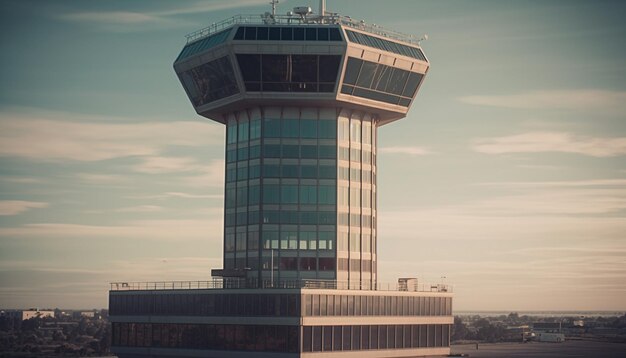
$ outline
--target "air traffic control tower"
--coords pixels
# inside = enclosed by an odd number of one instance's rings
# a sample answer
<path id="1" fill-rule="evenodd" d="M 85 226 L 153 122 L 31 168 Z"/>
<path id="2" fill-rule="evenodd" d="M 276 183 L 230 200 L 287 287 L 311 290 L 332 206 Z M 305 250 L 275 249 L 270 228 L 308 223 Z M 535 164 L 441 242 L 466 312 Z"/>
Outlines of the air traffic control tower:
<path id="1" fill-rule="evenodd" d="M 110 294 L 110 313 L 113 324 L 112 351 L 121 357 L 173 356 L 218 357 L 411 357 L 449 354 L 450 327 L 452 323 L 452 294 L 447 286 L 418 283 L 416 279 L 401 279 L 392 287 L 377 280 L 377 128 L 406 116 L 430 66 L 418 42 L 411 37 L 326 11 L 323 0 L 316 15 L 307 7 L 296 7 L 286 15 L 276 15 L 274 1 L 272 11 L 260 16 L 237 16 L 188 35 L 188 40 L 173 66 L 197 114 L 226 125 L 223 267 L 212 270 L 213 280 L 189 282 L 112 283 Z"/>

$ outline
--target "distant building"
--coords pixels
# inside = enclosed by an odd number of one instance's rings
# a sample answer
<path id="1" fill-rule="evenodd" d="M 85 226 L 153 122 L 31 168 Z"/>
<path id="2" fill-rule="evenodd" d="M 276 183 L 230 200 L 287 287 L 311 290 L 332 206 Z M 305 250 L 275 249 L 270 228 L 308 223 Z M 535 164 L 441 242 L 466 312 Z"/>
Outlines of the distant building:
<path id="1" fill-rule="evenodd" d="M 32 309 L 25 310 L 7 311 L 6 314 L 9 317 L 17 318 L 22 320 L 26 320 L 37 317 L 42 318 L 48 317 L 53 318 L 55 317 L 55 312 L 52 310 L 40 310 L 37 308 L 30 308 Z"/>
<path id="2" fill-rule="evenodd" d="M 534 332 L 553 333 L 561 333 L 562 331 L 562 323 L 560 322 L 536 322 L 532 324 L 532 329 Z"/>
<path id="3" fill-rule="evenodd" d="M 226 126 L 223 267 L 212 271 L 214 281 L 192 282 L 112 283 L 108 300 L 112 325 L 112 351 L 121 358 L 190 356 L 205 357 L 408 357 L 449 355 L 452 318 L 452 294 L 446 284 L 427 285 L 406 277 L 390 287 L 378 282 L 377 171 L 378 128 L 405 117 L 430 66 L 419 44 L 409 36 L 326 12 L 321 0 L 319 15 L 312 15 L 310 7 L 298 7 L 287 15 L 236 16 L 192 34 L 173 66 L 196 112 Z"/>

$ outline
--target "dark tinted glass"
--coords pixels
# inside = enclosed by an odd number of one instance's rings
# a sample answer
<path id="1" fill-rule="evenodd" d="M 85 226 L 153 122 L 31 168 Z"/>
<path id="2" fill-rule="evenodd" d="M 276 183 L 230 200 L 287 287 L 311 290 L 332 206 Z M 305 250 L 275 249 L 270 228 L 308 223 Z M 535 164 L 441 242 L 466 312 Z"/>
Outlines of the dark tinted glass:
<path id="1" fill-rule="evenodd" d="M 181 74 L 182 80 L 195 106 L 199 106 L 223 98 L 239 93 L 235 80 L 233 69 L 228 57 L 221 58 L 194 68 Z"/>
<path id="2" fill-rule="evenodd" d="M 408 78 L 409 73 L 410 72 L 398 69 L 394 69 L 391 75 L 391 78 L 388 86 L 386 91 L 397 95 L 401 95 L 404 89 L 404 85 L 405 85 Z"/>
<path id="3" fill-rule="evenodd" d="M 335 82 L 337 75 L 341 58 L 341 56 L 319 56 L 319 82 Z"/>
<path id="4" fill-rule="evenodd" d="M 415 73 L 385 65 L 353 58 L 349 58 L 345 76 L 344 77 L 344 85 L 341 89 L 341 93 L 351 95 L 358 96 L 374 100 L 402 106 L 408 107 L 423 76 L 422 74 Z M 356 70 L 360 65 L 360 71 Z M 352 86 L 356 80 L 356 86 Z"/>
<path id="5" fill-rule="evenodd" d="M 363 62 L 362 60 L 350 57 L 348 57 L 347 65 L 344 77 L 344 84 L 352 84 L 352 85 L 356 84 L 357 79 L 360 71 L 361 66 Z"/>
<path id="6" fill-rule="evenodd" d="M 280 28 L 278 27 L 270 27 L 269 30 L 269 40 L 280 40 Z"/>
<path id="7" fill-rule="evenodd" d="M 330 40 L 333 41 L 341 41 L 341 37 L 339 29 L 335 28 L 330 28 Z"/>
<path id="8" fill-rule="evenodd" d="M 237 57 L 247 91 L 272 91 L 315 92 L 319 91 L 326 92 L 333 92 L 341 59 L 340 55 L 249 55 L 239 54 Z M 322 86 L 317 85 L 322 81 Z"/>
<path id="9" fill-rule="evenodd" d="M 346 32 L 350 41 L 371 47 L 418 59 L 422 61 L 427 61 L 421 49 L 414 47 L 401 44 L 365 34 L 355 32 L 347 29 Z"/>
<path id="10" fill-rule="evenodd" d="M 258 27 L 257 30 L 257 40 L 267 40 L 268 38 L 269 32 L 267 27 Z"/>
<path id="11" fill-rule="evenodd" d="M 301 41 L 305 39 L 305 35 L 303 34 L 305 33 L 304 28 L 298 27 L 293 29 L 293 40 Z"/>
<path id="12" fill-rule="evenodd" d="M 263 55 L 262 68 L 262 77 L 263 81 L 272 82 L 285 82 L 288 78 L 289 71 L 288 70 L 288 57 L 283 55 Z"/>
<path id="13" fill-rule="evenodd" d="M 316 28 L 306 28 L 306 33 L 305 37 L 307 41 L 313 41 L 317 40 L 317 32 Z"/>
<path id="14" fill-rule="evenodd" d="M 328 41 L 329 39 L 329 29 L 327 28 L 318 28 L 317 36 L 317 40 L 320 41 Z"/>
<path id="15" fill-rule="evenodd" d="M 256 27 L 246 27 L 245 30 L 245 39 L 248 40 L 256 40 Z"/>
<path id="16" fill-rule="evenodd" d="M 181 52 L 175 62 L 177 62 L 183 59 L 199 53 L 218 45 L 224 42 L 228 37 L 232 29 L 227 29 L 194 42 L 189 44 L 185 46 Z"/>
<path id="17" fill-rule="evenodd" d="M 292 82 L 317 82 L 318 71 L 317 70 L 317 55 L 292 55 L 292 67 L 293 71 L 292 76 Z"/>
<path id="18" fill-rule="evenodd" d="M 261 81 L 261 56 L 256 54 L 237 54 L 237 59 L 242 75 L 244 81 Z"/>
<path id="19" fill-rule="evenodd" d="M 293 29 L 290 27 L 283 27 L 285 28 L 281 28 L 281 40 L 293 40 Z"/>
<path id="20" fill-rule="evenodd" d="M 244 35 L 245 29 L 244 27 L 239 27 L 234 37 L 235 40 L 240 40 L 244 39 Z"/>
<path id="21" fill-rule="evenodd" d="M 360 87 L 370 88 L 376 70 L 378 65 L 375 63 L 367 61 L 364 61 L 357 81 L 356 85 Z"/>
<path id="22" fill-rule="evenodd" d="M 402 95 L 406 97 L 414 97 L 415 93 L 415 92 L 419 86 L 420 82 L 424 75 L 412 72 L 409 75 L 409 77 L 403 92 Z"/>

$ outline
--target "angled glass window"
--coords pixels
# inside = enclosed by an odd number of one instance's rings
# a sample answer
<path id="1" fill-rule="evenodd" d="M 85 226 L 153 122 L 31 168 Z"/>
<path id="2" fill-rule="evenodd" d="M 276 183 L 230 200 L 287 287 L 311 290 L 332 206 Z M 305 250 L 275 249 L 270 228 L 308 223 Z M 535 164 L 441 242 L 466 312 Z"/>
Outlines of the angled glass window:
<path id="1" fill-rule="evenodd" d="M 349 56 L 343 82 L 345 84 L 355 85 L 362 65 L 364 61 Z"/>
<path id="2" fill-rule="evenodd" d="M 424 75 L 385 65 L 359 59 L 355 58 L 349 58 L 344 80 L 344 84 L 341 89 L 341 93 L 370 99 L 382 102 L 408 107 Z"/>
<path id="3" fill-rule="evenodd" d="M 426 58 L 420 48 L 410 46 L 402 44 L 396 42 L 357 32 L 346 29 L 346 32 L 350 41 L 356 43 L 366 46 L 371 47 L 409 57 L 415 58 L 419 60 L 427 62 Z"/>
<path id="4" fill-rule="evenodd" d="M 181 80 L 189 95 L 191 100 L 196 107 L 239 93 L 232 66 L 228 57 L 223 57 L 218 59 L 191 69 L 181 73 Z"/>
<path id="5" fill-rule="evenodd" d="M 214 34 L 186 45 L 181 52 L 175 62 L 177 62 L 186 58 L 205 51 L 222 43 L 227 39 L 232 29 L 232 28 Z"/>

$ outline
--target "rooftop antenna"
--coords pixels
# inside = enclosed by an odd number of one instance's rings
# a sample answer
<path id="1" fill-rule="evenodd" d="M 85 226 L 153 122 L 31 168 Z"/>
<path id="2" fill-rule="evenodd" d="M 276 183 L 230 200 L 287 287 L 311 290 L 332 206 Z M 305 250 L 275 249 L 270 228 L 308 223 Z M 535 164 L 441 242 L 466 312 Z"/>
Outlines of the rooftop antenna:
<path id="1" fill-rule="evenodd" d="M 272 6 L 272 17 L 275 17 L 276 13 L 276 5 L 277 5 L 279 1 L 277 0 L 271 0 L 270 3 Z"/>
<path id="2" fill-rule="evenodd" d="M 325 15 L 326 1 L 324 0 L 320 0 L 319 5 L 319 16 L 323 18 Z"/>

